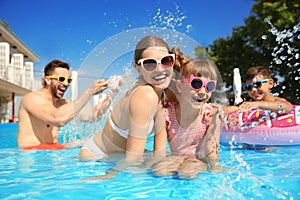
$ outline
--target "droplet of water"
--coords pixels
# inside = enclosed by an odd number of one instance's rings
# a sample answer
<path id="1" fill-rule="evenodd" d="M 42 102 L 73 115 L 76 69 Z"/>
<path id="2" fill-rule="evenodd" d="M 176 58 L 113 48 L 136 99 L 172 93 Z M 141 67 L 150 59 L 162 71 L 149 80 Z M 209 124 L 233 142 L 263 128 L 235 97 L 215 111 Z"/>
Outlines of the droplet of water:
<path id="1" fill-rule="evenodd" d="M 265 40 L 267 39 L 267 36 L 266 35 L 262 35 L 262 39 Z"/>
<path id="2" fill-rule="evenodd" d="M 270 19 L 269 18 L 265 18 L 264 21 L 268 23 L 270 23 Z"/>
<path id="3" fill-rule="evenodd" d="M 288 57 L 286 56 L 280 56 L 281 61 L 282 60 L 284 60 Z"/>
<path id="4" fill-rule="evenodd" d="M 278 64 L 282 64 L 282 61 L 280 59 L 276 58 L 275 59 L 275 63 Z"/>

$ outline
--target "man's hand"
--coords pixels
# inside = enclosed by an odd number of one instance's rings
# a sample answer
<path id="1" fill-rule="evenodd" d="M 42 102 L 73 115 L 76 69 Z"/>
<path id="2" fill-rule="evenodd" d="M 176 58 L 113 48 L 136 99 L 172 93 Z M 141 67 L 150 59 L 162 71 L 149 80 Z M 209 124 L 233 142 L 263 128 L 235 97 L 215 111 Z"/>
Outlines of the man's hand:
<path id="1" fill-rule="evenodd" d="M 108 88 L 108 87 L 110 83 L 110 81 L 109 80 L 105 81 L 104 79 L 100 79 L 95 81 L 90 85 L 89 89 L 89 93 L 93 94 L 94 95 L 98 94 Z"/>

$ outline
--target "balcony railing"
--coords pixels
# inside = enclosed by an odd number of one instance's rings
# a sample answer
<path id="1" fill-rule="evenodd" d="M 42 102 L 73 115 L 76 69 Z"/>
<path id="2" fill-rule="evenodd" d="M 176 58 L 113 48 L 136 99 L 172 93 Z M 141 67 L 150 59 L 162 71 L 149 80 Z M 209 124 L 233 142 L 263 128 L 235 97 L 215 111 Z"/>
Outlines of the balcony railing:
<path id="1" fill-rule="evenodd" d="M 27 89 L 32 90 L 34 89 L 34 82 L 33 63 L 31 62 L 25 62 L 23 65 L 19 63 L 16 65 L 15 65 L 11 63 L 8 64 L 0 63 L 0 78 L 19 86 Z"/>

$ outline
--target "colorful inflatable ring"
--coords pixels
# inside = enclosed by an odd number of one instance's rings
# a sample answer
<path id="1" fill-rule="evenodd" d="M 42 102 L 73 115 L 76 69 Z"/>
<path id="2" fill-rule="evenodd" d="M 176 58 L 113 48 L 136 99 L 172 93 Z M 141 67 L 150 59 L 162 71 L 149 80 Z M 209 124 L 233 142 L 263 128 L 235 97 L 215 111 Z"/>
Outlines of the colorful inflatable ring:
<path id="1" fill-rule="evenodd" d="M 225 118 L 221 133 L 221 137 L 220 139 L 222 143 L 229 143 L 230 141 L 240 143 L 255 145 L 300 145 L 300 105 L 293 105 L 293 109 L 289 113 L 283 114 L 279 114 L 265 110 L 254 110 L 243 112 L 232 113 Z"/>
<path id="2" fill-rule="evenodd" d="M 63 144 L 52 143 L 50 144 L 41 144 L 34 146 L 23 147 L 22 149 L 25 150 L 62 150 L 66 149 L 66 146 Z"/>

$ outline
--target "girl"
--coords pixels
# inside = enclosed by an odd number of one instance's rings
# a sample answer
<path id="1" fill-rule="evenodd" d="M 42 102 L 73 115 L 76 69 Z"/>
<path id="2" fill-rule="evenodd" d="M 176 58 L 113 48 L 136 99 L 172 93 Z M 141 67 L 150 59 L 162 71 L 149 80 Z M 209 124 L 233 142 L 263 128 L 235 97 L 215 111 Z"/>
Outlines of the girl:
<path id="1" fill-rule="evenodd" d="M 177 46 L 172 49 L 176 56 L 176 61 L 174 66 L 174 70 L 178 71 L 176 79 L 171 84 L 167 93 L 168 98 L 171 99 L 166 111 L 167 119 L 167 134 L 172 156 L 167 157 L 155 165 L 155 174 L 160 176 L 178 174 L 179 178 L 189 179 L 196 178 L 198 173 L 202 171 L 207 171 L 207 164 L 209 164 L 211 171 L 215 171 L 220 170 L 218 153 L 218 149 L 220 136 L 220 118 L 217 108 L 208 103 L 212 93 L 216 90 L 217 76 L 216 67 L 208 59 L 196 59 L 192 60 L 187 58 Z"/>

